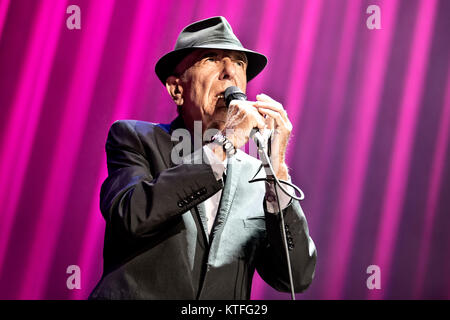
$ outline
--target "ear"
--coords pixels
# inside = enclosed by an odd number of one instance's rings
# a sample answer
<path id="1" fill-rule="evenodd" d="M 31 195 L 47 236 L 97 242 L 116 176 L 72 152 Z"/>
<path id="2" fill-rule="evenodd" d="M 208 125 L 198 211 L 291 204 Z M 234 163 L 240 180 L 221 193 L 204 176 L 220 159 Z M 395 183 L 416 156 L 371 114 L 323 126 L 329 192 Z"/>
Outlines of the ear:
<path id="1" fill-rule="evenodd" d="M 179 78 L 172 75 L 167 78 L 166 83 L 166 88 L 168 92 L 176 104 L 179 106 L 183 105 L 184 102 L 182 94 L 183 94 L 183 88 L 180 83 L 180 79 Z"/>

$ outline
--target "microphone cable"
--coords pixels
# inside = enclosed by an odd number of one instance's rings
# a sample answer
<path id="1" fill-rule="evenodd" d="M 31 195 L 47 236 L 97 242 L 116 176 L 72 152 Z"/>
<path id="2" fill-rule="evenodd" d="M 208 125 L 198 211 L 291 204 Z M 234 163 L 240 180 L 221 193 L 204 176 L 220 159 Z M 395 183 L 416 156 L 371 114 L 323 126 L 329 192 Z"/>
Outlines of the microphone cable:
<path id="1" fill-rule="evenodd" d="M 280 180 L 277 178 L 270 161 L 270 145 L 273 128 L 268 136 L 264 135 L 257 131 L 253 131 L 251 135 L 258 147 L 258 151 L 262 163 L 257 172 L 249 182 L 252 183 L 262 181 L 269 183 L 273 183 L 274 186 L 278 209 L 278 213 L 281 217 L 280 224 L 284 247 L 287 263 L 290 287 L 292 300 L 295 300 L 295 293 L 293 281 L 292 271 L 285 227 L 284 216 L 281 210 L 277 186 L 287 195 L 291 198 L 299 201 L 304 199 L 304 194 L 301 189 L 288 181 Z M 229 86 L 224 93 L 224 97 L 227 108 L 228 108 L 232 100 L 237 100 L 246 101 L 247 97 L 237 86 Z M 283 184 L 288 185 L 298 192 L 301 196 L 292 195 L 281 185 Z M 264 166 L 266 173 L 266 178 L 261 178 L 255 179 L 255 178 Z"/>
<path id="2" fill-rule="evenodd" d="M 304 193 L 299 187 L 287 181 L 278 179 L 275 173 L 270 160 L 270 147 L 271 137 L 273 129 L 268 139 L 264 139 L 262 135 L 258 132 L 253 134 L 253 138 L 257 144 L 258 150 L 262 163 L 258 170 L 249 183 L 264 181 L 270 184 L 271 182 L 274 186 L 277 203 L 278 213 L 281 216 L 280 225 L 287 265 L 291 295 L 292 300 L 295 300 L 295 294 L 290 257 L 288 246 L 284 218 L 284 214 L 282 213 L 277 186 L 287 195 L 291 198 L 299 201 L 304 199 Z M 300 196 L 290 194 L 282 185 L 283 184 L 288 185 L 298 192 Z M 261 178 L 255 179 L 255 178 L 263 167 L 266 172 L 266 178 Z"/>

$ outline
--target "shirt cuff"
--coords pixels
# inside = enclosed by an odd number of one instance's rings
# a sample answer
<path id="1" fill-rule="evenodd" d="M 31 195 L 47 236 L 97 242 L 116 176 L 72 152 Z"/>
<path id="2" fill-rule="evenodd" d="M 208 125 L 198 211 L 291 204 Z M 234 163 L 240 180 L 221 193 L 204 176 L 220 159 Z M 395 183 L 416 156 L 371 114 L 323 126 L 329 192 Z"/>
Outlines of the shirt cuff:
<path id="1" fill-rule="evenodd" d="M 207 144 L 203 146 L 203 150 L 205 158 L 207 162 L 211 167 L 214 174 L 217 180 L 218 180 L 222 179 L 226 168 L 226 158 L 224 162 L 222 162 L 214 153 L 211 144 Z"/>
<path id="2" fill-rule="evenodd" d="M 270 213 L 279 213 L 274 185 L 271 183 L 266 183 L 266 193 L 265 198 L 267 211 Z M 279 198 L 280 206 L 281 211 L 288 207 L 291 204 L 292 198 L 283 192 L 279 186 L 276 186 Z M 290 195 L 295 196 L 295 192 L 293 188 L 285 184 L 282 184 L 283 188 L 287 190 Z M 291 180 L 289 176 L 288 181 L 291 184 Z"/>

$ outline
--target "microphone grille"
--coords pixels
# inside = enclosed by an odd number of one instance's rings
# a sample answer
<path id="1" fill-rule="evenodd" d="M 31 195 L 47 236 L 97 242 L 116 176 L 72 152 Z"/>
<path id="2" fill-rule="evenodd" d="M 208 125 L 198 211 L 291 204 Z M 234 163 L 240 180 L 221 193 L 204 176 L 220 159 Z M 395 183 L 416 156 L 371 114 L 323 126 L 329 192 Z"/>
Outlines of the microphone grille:
<path id="1" fill-rule="evenodd" d="M 226 104 L 227 107 L 229 107 L 230 102 L 233 100 L 247 100 L 247 96 L 236 86 L 231 86 L 227 88 L 224 93 L 224 97 Z"/>

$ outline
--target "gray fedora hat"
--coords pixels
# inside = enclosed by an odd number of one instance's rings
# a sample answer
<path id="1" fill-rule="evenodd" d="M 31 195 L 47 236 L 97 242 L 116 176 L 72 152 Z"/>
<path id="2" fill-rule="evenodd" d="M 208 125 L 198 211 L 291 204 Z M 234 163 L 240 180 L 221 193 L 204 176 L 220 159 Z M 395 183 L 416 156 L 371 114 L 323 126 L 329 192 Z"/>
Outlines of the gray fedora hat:
<path id="1" fill-rule="evenodd" d="M 247 75 L 247 82 L 252 79 L 263 70 L 267 63 L 267 58 L 261 54 L 244 48 L 241 43 L 233 32 L 231 26 L 224 17 L 218 16 L 195 22 L 189 25 L 182 30 L 177 39 L 174 50 L 161 57 L 156 64 L 155 69 L 156 74 L 164 85 L 167 78 L 174 73 L 174 71 L 178 64 L 183 58 L 196 49 L 215 49 L 232 50 L 244 52 L 248 58 Z"/>

